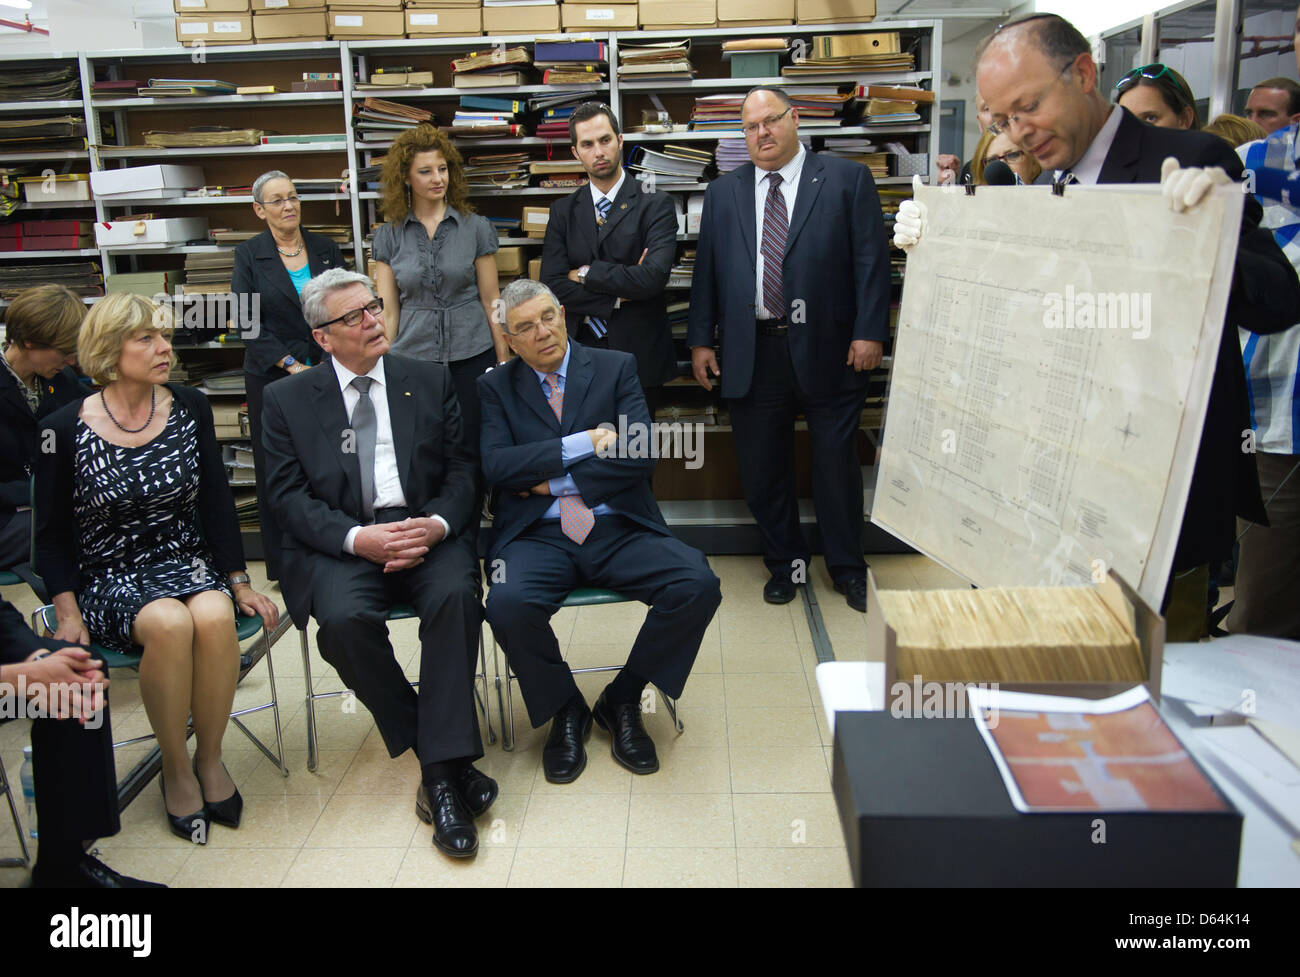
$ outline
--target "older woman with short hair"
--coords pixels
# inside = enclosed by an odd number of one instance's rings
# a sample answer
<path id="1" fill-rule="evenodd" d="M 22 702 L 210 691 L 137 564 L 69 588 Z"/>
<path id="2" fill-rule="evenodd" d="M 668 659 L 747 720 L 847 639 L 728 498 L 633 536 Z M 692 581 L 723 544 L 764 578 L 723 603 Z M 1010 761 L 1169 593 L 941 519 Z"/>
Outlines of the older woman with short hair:
<path id="1" fill-rule="evenodd" d="M 38 421 L 65 404 L 83 398 L 89 391 L 68 364 L 75 360 L 78 335 L 87 308 L 78 296 L 62 285 L 48 284 L 24 290 L 12 301 L 4 315 L 6 337 L 0 372 L 0 568 L 6 569 L 28 561 L 31 535 L 30 478 L 37 451 Z"/>
<path id="2" fill-rule="evenodd" d="M 162 782 L 167 819 L 174 834 L 204 844 L 210 821 L 238 827 L 243 802 L 221 760 L 223 739 L 238 677 L 240 654 L 235 628 L 235 608 L 260 615 L 269 629 L 279 620 L 276 605 L 250 588 L 234 505 L 207 399 L 195 388 L 167 383 L 172 360 L 170 312 L 141 296 L 125 293 L 102 298 L 86 318 L 77 347 L 81 366 L 102 389 L 99 393 L 51 413 L 43 428 L 54 450 L 37 455 L 37 556 L 59 618 L 57 638 L 85 643 L 90 639 L 115 652 L 144 649 L 139 672 L 142 699 L 162 755 Z M 186 745 L 187 721 L 192 716 L 197 744 L 192 767 Z"/>
<path id="3" fill-rule="evenodd" d="M 301 222 L 301 203 L 292 180 L 281 170 L 271 170 L 259 176 L 252 186 L 253 212 L 268 225 L 262 233 L 236 247 L 231 291 L 242 298 L 236 303 L 240 318 L 239 328 L 245 342 L 245 389 L 254 462 L 261 539 L 268 580 L 279 580 L 281 530 L 265 491 L 265 462 L 261 438 L 261 417 L 264 388 L 269 384 L 323 361 L 324 355 L 302 315 L 300 296 L 307 282 L 327 269 L 344 267 L 344 257 L 338 245 L 329 238 L 304 229 Z"/>

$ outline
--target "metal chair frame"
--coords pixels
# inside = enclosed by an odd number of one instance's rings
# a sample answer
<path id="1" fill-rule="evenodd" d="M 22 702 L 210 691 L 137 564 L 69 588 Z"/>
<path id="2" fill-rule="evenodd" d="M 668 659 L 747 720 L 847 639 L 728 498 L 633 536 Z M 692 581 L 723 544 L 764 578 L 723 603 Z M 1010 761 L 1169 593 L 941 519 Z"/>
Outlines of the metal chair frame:
<path id="1" fill-rule="evenodd" d="M 25 838 L 25 831 L 14 800 L 11 786 L 8 780 L 2 759 L 0 759 L 0 794 L 4 795 L 7 800 L 13 825 L 17 835 L 22 853 L 22 858 L 5 857 L 0 859 L 0 867 L 27 867 L 30 863 L 30 853 Z"/>
<path id="2" fill-rule="evenodd" d="M 305 629 L 298 629 L 303 661 L 306 690 L 305 698 L 308 736 L 308 770 L 313 773 L 318 767 L 319 752 L 315 705 L 316 700 L 341 696 L 350 691 L 346 689 L 328 692 L 314 692 L 307 633 Z M 474 676 L 474 693 L 476 706 L 482 714 L 487 727 L 487 742 L 490 746 L 496 743 L 496 734 L 492 725 L 488 700 L 488 686 L 485 645 L 481 628 L 479 637 L 480 653 L 480 672 Z M 417 618 L 413 607 L 407 604 L 394 604 L 388 611 L 387 622 Z M 419 682 L 411 682 L 412 688 L 418 688 Z M 482 693 L 478 688 L 482 681 Z"/>
<path id="3" fill-rule="evenodd" d="M 515 745 L 512 686 L 516 680 L 506 655 L 501 651 L 493 633 L 493 652 L 495 681 L 502 728 L 502 743 L 504 751 L 513 751 Z M 560 607 L 578 607 L 630 602 L 629 598 L 615 591 L 590 588 L 579 588 L 570 592 Z M 672 720 L 678 736 L 685 730 L 677 710 L 677 702 L 655 686 Z M 571 673 L 575 675 L 583 673 L 621 671 L 622 665 L 570 668 Z M 504 677 L 504 697 L 502 693 L 503 678 L 500 666 L 501 658 L 507 658 Z"/>
<path id="4" fill-rule="evenodd" d="M 237 633 L 241 628 L 246 632 L 238 636 L 241 641 L 260 631 L 261 639 L 246 652 L 241 652 L 239 683 L 264 657 L 267 665 L 271 694 L 270 702 L 230 712 L 230 720 L 287 778 L 289 772 L 283 758 L 283 739 L 274 674 L 271 646 L 286 630 L 284 617 L 273 639 L 259 616 L 247 617 L 237 613 L 236 620 Z M 241 717 L 266 710 L 272 709 L 276 741 L 275 753 L 266 745 L 241 721 Z M 91 651 L 103 658 L 110 668 L 138 668 L 143 655 L 125 655 L 91 644 Z M 57 620 L 53 605 L 45 605 L 33 613 L 32 628 L 39 634 L 53 634 L 57 629 Z M 113 742 L 113 749 L 156 739 L 155 733 L 151 733 Z M 247 631 L 254 623 L 257 630 Z"/>

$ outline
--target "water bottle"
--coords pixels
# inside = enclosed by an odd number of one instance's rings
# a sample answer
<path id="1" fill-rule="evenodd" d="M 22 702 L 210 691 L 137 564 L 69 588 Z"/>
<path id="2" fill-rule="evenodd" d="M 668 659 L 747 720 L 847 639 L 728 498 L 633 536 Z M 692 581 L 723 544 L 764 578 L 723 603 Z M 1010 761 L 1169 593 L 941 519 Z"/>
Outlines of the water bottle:
<path id="1" fill-rule="evenodd" d="M 32 755 L 31 745 L 23 747 L 23 761 L 20 772 L 21 788 L 25 803 L 30 837 L 34 839 L 38 838 Z"/>

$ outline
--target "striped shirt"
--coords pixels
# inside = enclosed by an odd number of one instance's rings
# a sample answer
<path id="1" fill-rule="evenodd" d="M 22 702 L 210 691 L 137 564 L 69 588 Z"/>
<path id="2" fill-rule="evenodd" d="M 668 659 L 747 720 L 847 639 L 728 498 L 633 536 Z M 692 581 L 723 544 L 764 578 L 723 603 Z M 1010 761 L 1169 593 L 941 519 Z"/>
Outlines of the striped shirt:
<path id="1" fill-rule="evenodd" d="M 1282 454 L 1300 454 L 1300 323 L 1278 334 L 1262 335 L 1239 329 L 1248 386 L 1252 426 L 1256 432 L 1256 445 L 1259 451 Z M 1300 169 L 1297 165 L 1297 124 L 1275 131 L 1266 139 L 1246 144 L 1238 149 L 1263 209 L 1262 226 L 1271 229 L 1277 242 L 1293 265 L 1300 271 L 1300 193 L 1293 197 L 1288 188 Z"/>

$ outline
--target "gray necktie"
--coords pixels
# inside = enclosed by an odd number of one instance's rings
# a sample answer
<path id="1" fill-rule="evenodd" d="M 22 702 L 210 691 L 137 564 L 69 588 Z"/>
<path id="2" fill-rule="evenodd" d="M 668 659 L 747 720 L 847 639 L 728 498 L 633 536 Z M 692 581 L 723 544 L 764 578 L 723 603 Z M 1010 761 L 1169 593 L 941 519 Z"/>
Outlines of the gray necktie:
<path id="1" fill-rule="evenodd" d="M 370 377 L 357 376 L 351 382 L 351 386 L 359 392 L 360 397 L 352 413 L 351 424 L 356 440 L 355 446 L 360 468 L 362 499 L 362 512 L 367 521 L 373 520 L 374 513 L 375 481 L 374 473 L 377 426 L 375 411 L 369 393 L 373 381 Z"/>

